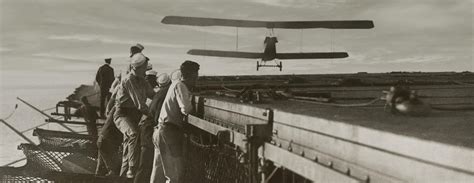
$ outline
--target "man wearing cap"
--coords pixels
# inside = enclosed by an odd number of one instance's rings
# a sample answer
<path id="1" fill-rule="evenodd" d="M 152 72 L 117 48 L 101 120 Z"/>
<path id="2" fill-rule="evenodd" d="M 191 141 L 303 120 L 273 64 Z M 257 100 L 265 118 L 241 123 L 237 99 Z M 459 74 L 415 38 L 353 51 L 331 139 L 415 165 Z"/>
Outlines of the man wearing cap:
<path id="1" fill-rule="evenodd" d="M 105 107 L 106 101 L 110 100 L 111 93 L 109 91 L 113 82 L 115 78 L 114 75 L 114 71 L 112 67 L 110 66 L 111 62 L 111 58 L 106 58 L 105 60 L 105 64 L 100 67 L 97 72 L 96 77 L 96 81 L 98 84 L 100 88 L 100 116 L 104 118 Z"/>
<path id="2" fill-rule="evenodd" d="M 182 74 L 181 80 L 172 83 L 170 86 L 163 103 L 158 120 L 158 125 L 155 129 L 153 136 L 154 144 L 158 146 L 161 158 L 162 168 L 168 183 L 179 183 L 183 182 L 184 164 L 184 140 L 185 142 L 184 129 L 186 126 L 185 116 L 193 110 L 193 107 L 191 102 L 192 98 L 190 91 L 195 85 L 198 78 L 199 63 L 191 61 L 186 61 L 180 66 L 181 76 Z M 154 166 L 153 173 L 157 172 L 158 166 Z"/>
<path id="3" fill-rule="evenodd" d="M 118 87 L 117 91 L 115 107 L 114 120 L 116 127 L 123 133 L 123 149 L 122 166 L 120 175 L 130 178 L 134 177 L 138 163 L 139 155 L 138 132 L 138 124 L 141 118 L 146 118 L 150 117 L 148 106 L 146 104 L 146 98 L 153 98 L 154 92 L 145 79 L 145 74 L 148 62 L 145 56 L 140 53 L 136 53 L 131 56 L 130 63 L 130 72 L 123 78 Z"/>
<path id="4" fill-rule="evenodd" d="M 144 55 L 143 55 L 142 51 L 144 50 L 144 46 L 142 45 L 137 43 L 136 45 L 130 47 L 130 58 L 133 59 L 133 57 L 141 57 L 143 56 L 148 62 L 149 58 Z M 130 72 L 132 68 L 131 69 L 131 65 L 129 65 L 129 67 L 127 69 L 127 73 L 129 73 Z M 148 68 L 148 65 L 147 66 Z"/>
<path id="5" fill-rule="evenodd" d="M 168 90 L 171 83 L 170 78 L 165 72 L 158 77 L 158 82 L 154 81 L 156 84 L 157 82 L 158 89 L 152 100 L 150 104 L 150 113 L 154 117 L 140 122 L 140 139 L 141 149 L 140 164 L 138 169 L 137 174 L 134 180 L 135 183 L 146 182 L 150 182 L 150 175 L 151 177 L 151 182 L 156 182 L 160 183 L 165 182 L 164 175 L 161 166 L 161 159 L 159 159 L 159 150 L 157 149 L 157 145 L 154 146 L 152 138 L 153 136 L 154 127 L 156 126 L 161 109 L 162 105 Z M 153 164 L 159 165 L 159 172 L 152 172 Z M 155 154 L 155 157 L 158 156 L 159 162 L 156 164 L 156 158 L 153 162 L 153 154 Z"/>
<path id="6" fill-rule="evenodd" d="M 170 77 L 172 82 L 175 82 L 181 80 L 181 72 L 178 68 L 178 70 L 176 70 L 172 72 Z"/>
<path id="7" fill-rule="evenodd" d="M 157 72 L 153 70 L 148 70 L 147 72 L 146 70 L 146 74 L 145 78 L 150 85 L 150 87 L 154 88 L 158 86 L 157 79 L 156 74 L 157 76 Z"/>

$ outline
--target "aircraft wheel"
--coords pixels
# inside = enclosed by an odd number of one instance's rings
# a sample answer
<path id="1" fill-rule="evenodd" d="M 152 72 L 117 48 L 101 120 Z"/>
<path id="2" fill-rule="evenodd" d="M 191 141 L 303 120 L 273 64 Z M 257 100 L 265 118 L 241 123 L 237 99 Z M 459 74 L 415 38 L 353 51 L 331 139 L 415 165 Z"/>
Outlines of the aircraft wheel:
<path id="1" fill-rule="evenodd" d="M 258 72 L 259 68 L 259 62 L 257 60 L 257 64 L 256 69 Z"/>
<path id="2" fill-rule="evenodd" d="M 282 64 L 281 60 L 279 65 L 280 71 L 282 71 Z"/>

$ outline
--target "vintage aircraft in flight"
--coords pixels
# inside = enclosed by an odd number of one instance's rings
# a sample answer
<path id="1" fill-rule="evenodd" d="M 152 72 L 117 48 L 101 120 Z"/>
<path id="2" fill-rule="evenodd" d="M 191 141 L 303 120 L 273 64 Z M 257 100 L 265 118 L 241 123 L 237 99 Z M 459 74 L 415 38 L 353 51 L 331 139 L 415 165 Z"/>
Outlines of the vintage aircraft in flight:
<path id="1" fill-rule="evenodd" d="M 345 58 L 349 55 L 345 52 L 311 52 L 277 53 L 276 49 L 277 37 L 273 37 L 273 29 L 277 28 L 286 29 L 311 29 L 315 28 L 338 29 L 370 29 L 374 27 L 373 21 L 367 20 L 351 20 L 329 21 L 264 21 L 242 20 L 227 19 L 194 17 L 172 16 L 165 16 L 161 22 L 165 24 L 199 26 L 225 26 L 251 28 L 268 28 L 271 34 L 265 38 L 264 43 L 265 48 L 264 48 L 263 52 L 252 52 L 230 51 L 196 49 L 190 49 L 187 53 L 193 55 L 239 58 L 252 59 L 260 59 L 257 63 L 257 72 L 260 67 L 279 67 L 280 71 L 282 70 L 282 65 L 281 61 L 277 64 L 276 60 L 291 59 L 328 59 Z M 276 65 L 267 65 L 265 62 L 275 60 Z"/>

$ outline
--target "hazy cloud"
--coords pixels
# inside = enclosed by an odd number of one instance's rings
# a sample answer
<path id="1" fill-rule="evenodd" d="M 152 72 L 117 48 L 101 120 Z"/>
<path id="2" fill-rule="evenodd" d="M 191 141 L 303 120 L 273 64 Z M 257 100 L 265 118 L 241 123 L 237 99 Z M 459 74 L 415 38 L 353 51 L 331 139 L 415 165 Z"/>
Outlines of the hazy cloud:
<path id="1" fill-rule="evenodd" d="M 97 42 L 113 44 L 122 44 L 131 46 L 137 43 L 137 40 L 131 39 L 121 39 L 107 36 L 103 35 L 83 35 L 78 34 L 74 35 L 53 35 L 48 37 L 49 39 L 54 40 L 76 41 L 91 42 Z M 182 45 L 165 43 L 151 42 L 146 42 L 140 41 L 141 44 L 148 46 L 156 47 L 177 48 L 186 48 L 187 46 Z"/>

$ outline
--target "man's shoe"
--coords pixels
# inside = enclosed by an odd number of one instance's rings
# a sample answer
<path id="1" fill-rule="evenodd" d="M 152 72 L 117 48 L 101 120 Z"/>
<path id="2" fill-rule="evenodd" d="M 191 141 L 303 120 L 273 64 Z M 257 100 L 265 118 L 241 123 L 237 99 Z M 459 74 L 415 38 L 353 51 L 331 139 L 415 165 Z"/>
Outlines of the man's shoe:
<path id="1" fill-rule="evenodd" d="M 113 176 L 117 176 L 115 172 L 111 170 L 104 176 L 108 177 Z"/>
<path id="2" fill-rule="evenodd" d="M 130 167 L 126 174 L 126 177 L 129 178 L 134 178 L 135 174 L 135 171 L 131 170 L 131 169 Z"/>

